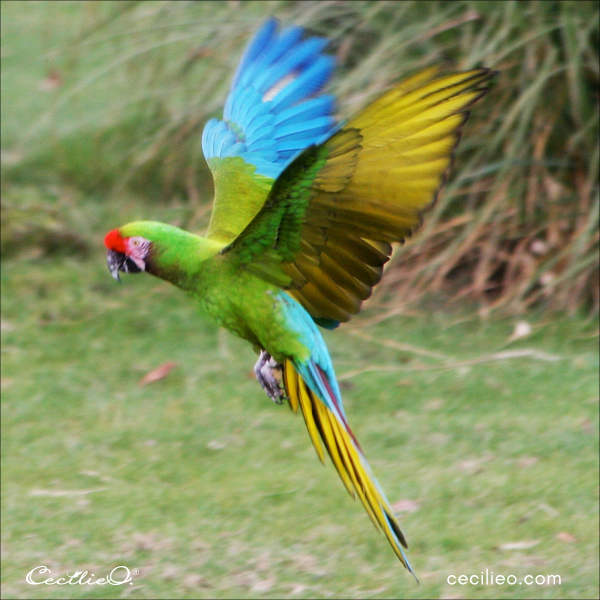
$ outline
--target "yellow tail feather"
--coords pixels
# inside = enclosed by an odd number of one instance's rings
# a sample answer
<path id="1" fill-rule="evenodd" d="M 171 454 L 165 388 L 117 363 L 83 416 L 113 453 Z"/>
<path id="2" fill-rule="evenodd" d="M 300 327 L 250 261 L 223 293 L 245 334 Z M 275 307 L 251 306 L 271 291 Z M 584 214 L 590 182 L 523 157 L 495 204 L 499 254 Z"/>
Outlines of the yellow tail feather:
<path id="1" fill-rule="evenodd" d="M 352 497 L 358 496 L 372 522 L 378 528 L 382 530 L 397 556 L 404 566 L 412 572 L 411 568 L 403 554 L 399 542 L 406 547 L 406 542 L 395 519 L 391 508 L 379 490 L 360 451 L 352 439 L 352 435 L 326 405 L 307 385 L 297 371 L 290 360 L 286 360 L 283 366 L 283 379 L 290 407 L 295 413 L 300 406 L 308 432 L 320 460 L 324 460 L 323 443 L 344 485 Z"/>

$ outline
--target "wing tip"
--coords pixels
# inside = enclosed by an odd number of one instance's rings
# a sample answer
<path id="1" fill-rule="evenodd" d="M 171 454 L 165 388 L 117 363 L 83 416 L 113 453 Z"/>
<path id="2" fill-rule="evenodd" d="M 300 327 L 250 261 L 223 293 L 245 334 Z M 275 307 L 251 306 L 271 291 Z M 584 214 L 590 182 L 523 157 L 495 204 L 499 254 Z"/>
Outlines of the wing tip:
<path id="1" fill-rule="evenodd" d="M 335 58 L 324 51 L 329 39 L 312 35 L 307 29 L 299 26 L 283 28 L 275 17 L 270 17 L 261 26 L 248 43 L 234 75 L 224 109 L 223 117 L 230 129 L 234 130 L 236 141 L 243 141 L 252 152 L 244 153 L 244 148 L 236 147 L 236 152 L 247 162 L 254 166 L 256 174 L 276 179 L 298 152 L 332 134 L 336 127 L 334 102 L 326 102 L 319 105 L 312 104 L 310 108 L 321 116 L 331 117 L 332 123 L 325 133 L 318 129 L 294 140 L 280 140 L 274 136 L 269 136 L 269 141 L 257 149 L 252 148 L 253 141 L 265 138 L 261 127 L 252 129 L 252 134 L 246 137 L 251 125 L 259 117 L 268 114 L 274 117 L 289 108 L 293 108 L 320 97 L 322 89 L 330 79 L 335 67 Z M 222 158 L 230 156 L 228 145 L 219 142 L 219 132 L 214 125 L 206 134 L 203 148 L 206 158 L 211 158 L 217 153 Z M 306 133 L 302 128 L 297 127 L 299 133 Z"/>
<path id="2" fill-rule="evenodd" d="M 442 174 L 438 185 L 432 196 L 431 201 L 419 211 L 417 222 L 411 230 L 407 232 L 400 242 L 401 244 L 421 228 L 423 220 L 423 215 L 433 207 L 437 202 L 441 192 L 447 182 L 454 165 L 456 156 L 456 151 L 462 137 L 464 128 L 470 116 L 472 107 L 489 92 L 496 77 L 500 74 L 500 70 L 496 70 L 483 66 L 479 66 L 473 69 L 473 85 L 459 91 L 460 94 L 470 91 L 475 91 L 478 93 L 467 102 L 458 112 L 462 117 L 460 122 L 452 133 L 454 137 L 454 142 L 449 154 L 450 160 L 448 166 Z M 441 77 L 439 69 L 436 74 Z"/>

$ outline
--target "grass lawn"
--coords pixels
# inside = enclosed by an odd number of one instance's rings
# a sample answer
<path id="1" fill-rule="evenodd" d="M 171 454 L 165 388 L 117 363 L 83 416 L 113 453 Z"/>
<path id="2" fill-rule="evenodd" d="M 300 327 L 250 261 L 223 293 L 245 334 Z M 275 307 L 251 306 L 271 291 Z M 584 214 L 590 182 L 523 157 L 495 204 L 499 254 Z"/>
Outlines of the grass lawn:
<path id="1" fill-rule="evenodd" d="M 403 525 L 420 586 L 403 570 L 360 506 L 347 496 L 331 465 L 319 465 L 300 417 L 270 403 L 250 374 L 254 356 L 244 343 L 205 322 L 185 295 L 147 276 L 127 277 L 120 287 L 107 274 L 100 246 L 90 258 L 24 256 L 5 261 L 2 273 L 3 597 L 41 598 L 94 597 L 486 597 L 596 597 L 598 592 L 598 410 L 596 324 L 579 318 L 531 321 L 534 330 L 528 338 L 508 343 L 516 318 L 486 322 L 429 308 L 413 316 L 394 316 L 374 325 L 384 309 L 368 310 L 353 323 L 328 335 L 351 422 Z M 29 569 L 44 564 L 58 577 L 85 568 L 99 576 L 120 563 L 138 571 L 131 586 L 30 586 L 23 581 Z M 486 568 L 501 575 L 560 574 L 561 586 L 451 586 L 447 575 L 478 574 Z M 177 364 L 166 378 L 144 387 L 138 383 L 146 373 L 169 360 Z M 532 355 L 509 358 L 508 350 L 533 349 Z"/>

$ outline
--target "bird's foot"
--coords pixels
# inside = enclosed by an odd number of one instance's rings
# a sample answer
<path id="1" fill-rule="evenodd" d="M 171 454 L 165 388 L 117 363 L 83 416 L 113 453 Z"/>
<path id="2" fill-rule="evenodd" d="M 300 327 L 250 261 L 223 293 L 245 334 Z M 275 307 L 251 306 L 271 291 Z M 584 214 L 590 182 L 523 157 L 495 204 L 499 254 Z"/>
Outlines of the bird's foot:
<path id="1" fill-rule="evenodd" d="M 284 397 L 284 389 L 282 385 L 282 372 L 281 365 L 274 360 L 267 352 L 263 350 L 260 355 L 254 367 L 254 372 L 258 381 L 270 399 L 277 404 L 282 404 Z"/>

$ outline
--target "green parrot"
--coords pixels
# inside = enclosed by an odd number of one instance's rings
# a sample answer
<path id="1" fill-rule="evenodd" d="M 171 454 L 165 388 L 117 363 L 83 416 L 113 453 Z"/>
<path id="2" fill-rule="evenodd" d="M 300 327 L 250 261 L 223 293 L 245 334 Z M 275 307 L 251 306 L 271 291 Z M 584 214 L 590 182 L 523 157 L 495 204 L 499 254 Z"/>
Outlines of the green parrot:
<path id="1" fill-rule="evenodd" d="M 254 373 L 269 397 L 280 404 L 285 398 L 294 412 L 301 410 L 311 440 L 322 462 L 327 451 L 349 495 L 358 496 L 373 523 L 383 532 L 401 563 L 413 573 L 404 550 L 406 541 L 390 505 L 348 423 L 334 369 L 319 327 L 334 328 L 357 312 L 381 277 L 384 265 L 390 258 L 393 242 L 401 242 L 419 226 L 421 213 L 432 203 L 448 171 L 469 107 L 486 92 L 492 72 L 481 68 L 445 75 L 433 66 L 402 81 L 347 122 L 336 122 L 334 97 L 320 92 L 334 71 L 334 58 L 324 53 L 327 39 L 307 36 L 301 27 L 279 28 L 276 19 L 269 19 L 249 43 L 234 77 L 221 120 L 209 119 L 203 131 L 202 148 L 214 180 L 214 205 L 208 230 L 204 237 L 161 222 L 136 221 L 110 231 L 105 237 L 108 268 L 117 280 L 120 272 L 147 272 L 187 291 L 214 322 L 250 342 L 259 356 Z"/>

